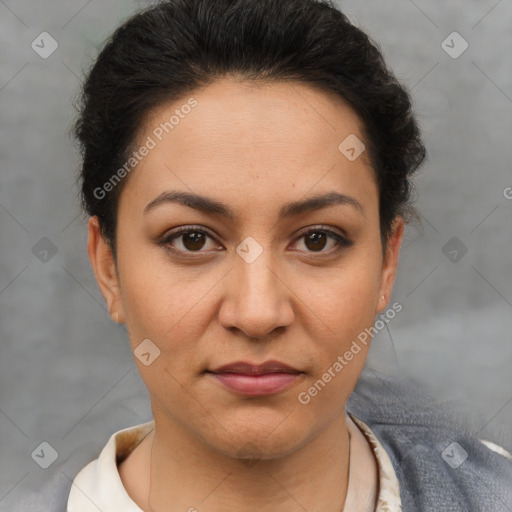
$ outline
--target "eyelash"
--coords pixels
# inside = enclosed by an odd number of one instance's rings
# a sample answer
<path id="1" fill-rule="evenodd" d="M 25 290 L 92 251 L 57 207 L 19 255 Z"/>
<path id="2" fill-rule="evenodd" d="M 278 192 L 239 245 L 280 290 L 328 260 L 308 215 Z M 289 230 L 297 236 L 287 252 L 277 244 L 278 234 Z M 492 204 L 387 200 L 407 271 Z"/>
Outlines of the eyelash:
<path id="1" fill-rule="evenodd" d="M 341 235 L 325 226 L 318 226 L 307 230 L 300 233 L 296 240 L 298 240 L 312 233 L 322 233 L 326 234 L 336 242 L 337 248 L 330 251 L 306 251 L 312 254 L 336 254 L 344 249 L 351 247 L 353 243 Z M 207 231 L 198 226 L 183 226 L 185 227 L 178 228 L 171 234 L 165 237 L 159 244 L 163 246 L 174 253 L 187 254 L 187 255 L 197 253 L 206 252 L 208 251 L 184 251 L 180 249 L 173 248 L 170 244 L 172 241 L 187 233 L 198 233 L 206 235 L 214 240 L 216 238 Z"/>

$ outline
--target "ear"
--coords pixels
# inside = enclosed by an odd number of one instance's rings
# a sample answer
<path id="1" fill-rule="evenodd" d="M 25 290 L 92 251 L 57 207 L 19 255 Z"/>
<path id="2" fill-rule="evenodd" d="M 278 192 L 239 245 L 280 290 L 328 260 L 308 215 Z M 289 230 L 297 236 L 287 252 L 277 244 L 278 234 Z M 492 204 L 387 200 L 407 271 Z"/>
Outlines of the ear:
<path id="1" fill-rule="evenodd" d="M 377 312 L 379 313 L 384 310 L 389 302 L 392 292 L 398 266 L 400 248 L 403 239 L 404 231 L 404 219 L 398 215 L 393 222 L 391 232 L 387 242 L 387 246 L 384 254 L 381 278 L 381 285 L 378 300 Z"/>
<path id="2" fill-rule="evenodd" d="M 124 323 L 124 314 L 121 299 L 119 281 L 116 266 L 111 248 L 101 235 L 98 218 L 97 216 L 92 216 L 88 222 L 88 243 L 87 248 L 90 261 L 95 274 L 98 285 L 106 302 L 110 316 L 118 323 Z"/>

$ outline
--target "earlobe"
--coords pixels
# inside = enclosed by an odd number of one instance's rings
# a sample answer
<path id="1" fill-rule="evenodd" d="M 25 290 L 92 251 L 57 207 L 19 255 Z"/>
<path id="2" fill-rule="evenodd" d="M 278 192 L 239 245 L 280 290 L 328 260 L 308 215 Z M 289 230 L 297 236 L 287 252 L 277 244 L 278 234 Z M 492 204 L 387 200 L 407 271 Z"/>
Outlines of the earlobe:
<path id="1" fill-rule="evenodd" d="M 379 313 L 386 307 L 392 292 L 398 266 L 399 255 L 404 233 L 404 219 L 398 215 L 393 222 L 391 233 L 388 239 L 383 261 L 382 272 L 381 287 L 379 292 L 378 311 Z"/>
<path id="2" fill-rule="evenodd" d="M 116 266 L 111 248 L 101 235 L 98 217 L 93 215 L 88 222 L 88 255 L 99 287 L 106 302 L 107 308 L 111 317 L 118 323 L 122 323 L 124 318 L 120 294 L 120 289 Z"/>

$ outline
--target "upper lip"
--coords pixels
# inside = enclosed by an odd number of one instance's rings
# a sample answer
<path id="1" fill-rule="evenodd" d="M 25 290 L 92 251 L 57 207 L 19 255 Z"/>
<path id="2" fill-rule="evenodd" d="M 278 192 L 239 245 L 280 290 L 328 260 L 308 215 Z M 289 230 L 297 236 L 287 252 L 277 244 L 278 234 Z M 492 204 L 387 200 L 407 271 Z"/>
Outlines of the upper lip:
<path id="1" fill-rule="evenodd" d="M 258 375 L 274 373 L 304 373 L 299 370 L 276 360 L 270 360 L 260 364 L 252 364 L 247 362 L 241 361 L 227 364 L 210 371 L 213 373 L 230 373 L 250 375 Z"/>

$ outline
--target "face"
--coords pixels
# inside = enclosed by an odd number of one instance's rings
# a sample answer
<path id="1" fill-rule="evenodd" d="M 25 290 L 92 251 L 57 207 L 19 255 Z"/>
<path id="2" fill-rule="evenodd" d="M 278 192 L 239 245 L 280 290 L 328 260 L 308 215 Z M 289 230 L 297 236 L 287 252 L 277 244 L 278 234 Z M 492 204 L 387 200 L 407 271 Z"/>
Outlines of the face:
<path id="1" fill-rule="evenodd" d="M 350 135 L 363 140 L 361 120 L 341 99 L 301 83 L 275 83 L 262 86 L 226 78 L 192 94 L 191 108 L 182 108 L 189 99 L 160 106 L 149 115 L 138 137 L 141 146 L 151 138 L 155 143 L 131 173 L 119 200 L 116 268 L 107 244 L 100 238 L 96 217 L 89 220 L 89 256 L 110 311 L 118 313 L 120 322 L 125 322 L 138 369 L 150 393 L 157 428 L 179 429 L 218 452 L 234 456 L 251 443 L 258 446 L 260 458 L 272 458 L 293 452 L 315 437 L 340 415 L 364 365 L 370 343 L 354 345 L 359 335 L 374 324 L 375 315 L 386 307 L 393 283 L 404 225 L 399 218 L 384 252 L 380 240 L 378 189 L 367 152 L 349 160 L 338 146 Z M 210 373 L 222 366 L 241 361 L 257 365 L 273 359 L 301 372 L 274 377 L 255 387 Z M 204 198 L 178 202 L 176 192 Z M 161 127 L 177 114 L 169 134 Z M 309 201 L 324 196 L 325 201 Z"/>

